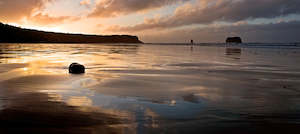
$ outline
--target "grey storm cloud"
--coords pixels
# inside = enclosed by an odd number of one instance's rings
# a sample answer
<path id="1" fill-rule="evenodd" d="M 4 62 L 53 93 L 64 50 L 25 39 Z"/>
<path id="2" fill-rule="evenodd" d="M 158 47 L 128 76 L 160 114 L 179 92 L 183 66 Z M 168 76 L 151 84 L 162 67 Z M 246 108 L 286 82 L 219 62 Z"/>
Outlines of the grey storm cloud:
<path id="1" fill-rule="evenodd" d="M 189 0 L 98 0 L 100 1 L 96 2 L 96 6 L 94 10 L 87 16 L 92 17 L 104 17 L 102 18 L 110 17 L 114 17 L 122 15 L 125 15 L 133 13 L 141 12 L 153 9 L 159 8 L 170 5 L 180 2 L 191 1 Z"/>
<path id="2" fill-rule="evenodd" d="M 225 42 L 225 39 L 229 36 L 241 36 L 245 42 L 267 42 L 274 43 L 279 42 L 277 43 L 291 42 L 289 43 L 296 42 L 300 42 L 300 37 L 299 39 L 300 31 L 300 21 L 292 21 L 288 22 L 284 22 L 265 24 L 246 24 L 248 23 L 237 25 L 232 25 L 222 26 L 214 27 L 216 26 L 199 28 L 185 29 L 176 29 L 168 31 L 161 31 L 154 34 L 150 34 L 144 35 L 142 33 L 141 39 L 146 42 L 171 42 L 169 41 L 176 42 L 189 42 L 190 39 L 193 39 L 198 42 Z"/>
<path id="3" fill-rule="evenodd" d="M 138 31 L 157 28 L 161 28 L 163 29 L 167 28 L 171 28 L 189 25 L 196 24 L 210 24 L 210 23 L 223 21 L 224 22 L 235 22 L 252 19 L 261 18 L 272 18 L 294 14 L 300 14 L 300 0 L 199 0 L 194 4 L 188 3 L 181 6 L 177 8 L 173 15 L 156 18 L 147 19 L 142 23 L 132 26 L 125 27 L 115 26 L 110 27 L 110 30 L 115 31 Z"/>

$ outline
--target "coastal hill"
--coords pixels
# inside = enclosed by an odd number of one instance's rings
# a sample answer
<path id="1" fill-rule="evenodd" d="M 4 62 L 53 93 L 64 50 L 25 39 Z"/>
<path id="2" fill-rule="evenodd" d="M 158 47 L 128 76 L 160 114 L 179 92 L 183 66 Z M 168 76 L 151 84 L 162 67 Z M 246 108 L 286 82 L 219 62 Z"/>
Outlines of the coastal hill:
<path id="1" fill-rule="evenodd" d="M 62 33 L 48 32 L 21 28 L 5 24 L 4 24 L 0 22 L 0 43 L 142 43 L 138 38 L 137 36 L 123 35 L 104 35 L 106 36 L 99 35 L 95 35 L 73 34 Z"/>

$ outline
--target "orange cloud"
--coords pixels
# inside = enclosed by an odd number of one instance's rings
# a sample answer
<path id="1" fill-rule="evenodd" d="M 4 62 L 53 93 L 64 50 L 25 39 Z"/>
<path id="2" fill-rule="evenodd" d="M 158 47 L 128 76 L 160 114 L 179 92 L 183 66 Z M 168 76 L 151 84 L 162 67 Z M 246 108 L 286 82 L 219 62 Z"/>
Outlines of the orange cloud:
<path id="1" fill-rule="evenodd" d="M 22 18 L 30 16 L 35 12 L 44 8 L 44 7 L 46 3 L 54 1 L 55 0 L 1 0 L 0 7 L 0 21 L 7 22 L 16 22 L 21 20 Z"/>
<path id="2" fill-rule="evenodd" d="M 44 14 L 40 13 L 39 14 L 32 16 L 28 19 L 30 19 L 30 22 L 32 22 L 37 25 L 52 25 L 59 24 L 69 21 L 76 21 L 80 19 L 79 17 L 63 16 L 56 17 L 54 16 L 49 16 L 48 14 Z"/>
<path id="3" fill-rule="evenodd" d="M 80 0 L 80 5 L 89 6 L 91 4 L 91 0 L 82 0 L 81 2 Z"/>

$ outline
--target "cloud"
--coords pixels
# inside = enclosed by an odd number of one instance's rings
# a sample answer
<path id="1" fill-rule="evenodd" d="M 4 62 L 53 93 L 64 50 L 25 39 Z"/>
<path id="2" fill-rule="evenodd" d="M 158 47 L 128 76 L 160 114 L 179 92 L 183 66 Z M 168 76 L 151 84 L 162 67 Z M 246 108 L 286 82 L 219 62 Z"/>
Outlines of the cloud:
<path id="1" fill-rule="evenodd" d="M 80 19 L 80 17 L 64 16 L 56 16 L 50 15 L 46 13 L 43 13 L 43 11 L 46 7 L 46 3 L 47 4 L 51 2 L 58 1 L 56 0 L 6 0 L 2 0 L 0 6 L 0 21 L 17 23 L 21 24 L 25 22 L 28 23 L 38 25 L 46 26 L 50 26 L 58 24 L 63 24 L 61 23 L 72 21 L 76 21 Z"/>
<path id="2" fill-rule="evenodd" d="M 88 8 L 91 4 L 91 0 L 82 0 L 81 2 L 80 0 L 80 5 L 87 6 Z"/>
<path id="3" fill-rule="evenodd" d="M 44 7 L 46 3 L 54 1 L 55 0 L 1 0 L 0 9 L 0 21 L 13 22 L 14 22 L 18 21 L 24 17 L 26 17 L 30 16 L 36 11 L 40 10 Z"/>
<path id="4" fill-rule="evenodd" d="M 56 17 L 54 16 L 49 16 L 48 14 L 44 14 L 40 13 L 35 15 L 29 18 L 30 22 L 31 22 L 37 25 L 49 25 L 47 26 L 59 24 L 69 21 L 76 21 L 80 19 L 79 17 L 63 16 Z"/>
<path id="5" fill-rule="evenodd" d="M 46 26 L 63 26 L 70 31 L 73 31 L 84 25 L 84 31 L 78 30 L 80 32 L 94 32 L 95 29 L 99 29 L 106 33 L 115 33 L 122 34 L 126 33 L 139 35 L 141 39 L 147 42 L 187 42 L 191 39 L 201 42 L 223 42 L 227 36 L 242 36 L 245 41 L 273 42 L 289 42 L 300 41 L 296 35 L 299 35 L 300 22 L 291 20 L 295 20 L 294 16 L 285 17 L 293 14 L 300 15 L 300 0 L 75 0 L 0 0 L 0 21 L 7 23 L 16 23 L 22 25 L 37 26 L 41 25 Z M 162 16 L 158 14 L 153 17 L 143 19 L 141 23 L 128 22 L 131 16 L 123 17 L 119 19 L 109 19 L 109 17 L 119 17 L 119 16 L 146 12 L 165 7 L 171 7 L 177 7 L 174 11 L 167 8 L 160 11 L 167 11 L 168 15 Z M 117 25 L 109 26 L 110 21 L 121 20 L 120 22 L 113 24 L 121 24 L 123 19 L 128 25 Z M 264 18 L 259 20 L 258 24 L 248 24 L 248 22 L 253 23 L 253 19 Z M 269 23 L 279 18 L 285 18 L 275 23 Z M 70 25 L 69 22 L 79 21 Z M 135 19 L 139 22 L 141 17 Z M 101 21 L 102 25 L 96 25 Z M 71 5 L 66 8 L 65 5 Z M 171 10 L 174 13 L 170 14 Z M 223 24 L 217 26 L 216 24 Z M 284 20 L 287 18 L 290 20 Z"/>
<path id="6" fill-rule="evenodd" d="M 96 3 L 96 8 L 87 16 L 92 17 L 104 17 L 102 18 L 111 17 L 115 17 L 117 16 L 130 14 L 140 12 L 146 11 L 148 10 L 160 8 L 166 6 L 180 2 L 189 1 L 191 0 L 98 0 Z"/>
<path id="7" fill-rule="evenodd" d="M 300 21 L 292 21 L 288 22 L 282 22 L 266 24 L 254 24 L 242 23 L 229 25 L 219 26 L 213 26 L 198 28 L 197 27 L 193 28 L 178 29 L 168 30 L 164 30 L 152 32 L 146 32 L 137 33 L 143 41 L 148 42 L 188 42 L 192 39 L 197 42 L 225 42 L 225 39 L 230 36 L 241 36 L 245 42 L 269 42 L 273 43 L 278 42 L 300 42 L 299 34 L 300 36 Z"/>
<path id="8" fill-rule="evenodd" d="M 157 18 L 145 19 L 143 23 L 137 24 L 133 26 L 127 26 L 123 27 L 117 26 L 110 27 L 111 30 L 118 31 L 138 31 L 156 28 L 160 28 L 162 29 L 179 27 L 188 25 L 199 24 L 210 24 L 214 22 L 236 22 L 245 20 L 249 20 L 259 18 L 272 18 L 294 14 L 300 14 L 300 0 L 198 0 L 195 4 L 191 3 L 187 3 L 177 8 L 173 15 L 161 17 Z"/>

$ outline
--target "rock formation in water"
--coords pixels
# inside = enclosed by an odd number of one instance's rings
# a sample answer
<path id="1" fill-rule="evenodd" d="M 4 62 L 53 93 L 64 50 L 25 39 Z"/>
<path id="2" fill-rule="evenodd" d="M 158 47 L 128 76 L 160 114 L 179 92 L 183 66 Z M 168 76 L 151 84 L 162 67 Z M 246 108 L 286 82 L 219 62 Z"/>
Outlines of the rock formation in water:
<path id="1" fill-rule="evenodd" d="M 5 24 L 1 23 L 0 24 L 0 43 L 142 43 L 138 38 L 137 36 L 123 35 L 108 35 L 106 36 L 96 35 L 72 34 L 61 33 L 49 32 L 34 30 L 29 29 L 25 29 Z"/>
<path id="2" fill-rule="evenodd" d="M 69 73 L 74 74 L 81 74 L 85 73 L 85 67 L 83 65 L 76 63 L 72 63 L 69 67 Z"/>
<path id="3" fill-rule="evenodd" d="M 239 37 L 229 37 L 226 39 L 226 43 L 242 43 L 242 39 Z"/>

